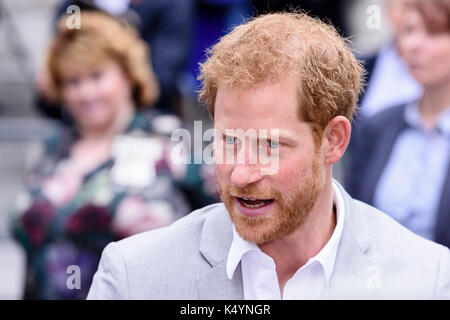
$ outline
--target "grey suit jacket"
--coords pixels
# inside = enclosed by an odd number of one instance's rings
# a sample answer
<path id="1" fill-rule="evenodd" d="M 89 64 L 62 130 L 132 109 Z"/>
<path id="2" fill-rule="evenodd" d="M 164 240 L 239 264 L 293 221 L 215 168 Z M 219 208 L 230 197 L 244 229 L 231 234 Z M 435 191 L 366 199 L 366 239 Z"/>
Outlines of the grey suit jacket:
<path id="1" fill-rule="evenodd" d="M 241 268 L 238 267 L 232 280 L 228 279 L 226 273 L 227 256 L 232 240 L 232 224 L 225 206 L 221 203 L 208 206 L 192 213 L 167 227 L 139 234 L 109 245 L 105 248 L 87 299 L 243 299 L 243 290 Z M 422 238 L 409 231 L 385 214 L 370 206 L 353 199 L 337 184 L 343 193 L 346 213 L 343 232 L 339 245 L 334 269 L 329 284 L 324 290 L 322 299 L 450 299 L 450 253 L 448 248 Z"/>

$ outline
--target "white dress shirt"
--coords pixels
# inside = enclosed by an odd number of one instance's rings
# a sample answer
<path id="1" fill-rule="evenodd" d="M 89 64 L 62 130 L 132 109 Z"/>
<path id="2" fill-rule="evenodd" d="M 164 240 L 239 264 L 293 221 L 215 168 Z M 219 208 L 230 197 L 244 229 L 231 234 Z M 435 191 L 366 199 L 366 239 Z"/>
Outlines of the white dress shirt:
<path id="1" fill-rule="evenodd" d="M 271 257 L 262 252 L 258 246 L 241 238 L 233 225 L 233 240 L 228 255 L 226 270 L 228 278 L 231 280 L 237 267 L 241 262 L 244 295 L 244 299 L 255 300 L 304 299 L 317 299 L 326 285 L 328 285 L 333 271 L 338 247 L 342 233 L 345 215 L 345 207 L 342 195 L 338 188 L 333 181 L 333 201 L 336 208 L 336 217 L 337 221 L 335 229 L 331 237 L 327 243 L 319 252 L 316 256 L 310 258 L 306 264 L 299 268 L 295 274 L 287 281 L 284 287 L 283 294 L 281 295 L 274 261 Z"/>

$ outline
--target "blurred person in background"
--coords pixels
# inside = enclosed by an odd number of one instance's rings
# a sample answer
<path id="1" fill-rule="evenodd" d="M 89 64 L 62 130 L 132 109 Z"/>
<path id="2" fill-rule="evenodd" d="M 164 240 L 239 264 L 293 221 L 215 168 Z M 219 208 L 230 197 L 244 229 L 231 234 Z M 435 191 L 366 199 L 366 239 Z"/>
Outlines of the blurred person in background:
<path id="1" fill-rule="evenodd" d="M 385 9 L 386 15 L 392 29 L 392 35 L 387 42 L 382 44 L 376 55 L 364 58 L 367 75 L 367 86 L 365 91 L 360 100 L 360 115 L 363 117 L 369 117 L 387 108 L 411 102 L 416 100 L 423 94 L 421 84 L 411 75 L 405 62 L 400 55 L 398 51 L 397 36 L 399 31 L 401 20 L 401 16 L 404 9 L 403 6 L 406 2 L 405 0 L 386 0 Z"/>
<path id="2" fill-rule="evenodd" d="M 25 299 L 78 299 L 85 298 L 102 251 L 107 243 L 133 234 L 167 225 L 188 213 L 190 209 L 176 180 L 182 178 L 185 168 L 170 161 L 169 136 L 159 133 L 172 125 L 173 121 L 153 111 L 143 112 L 144 108 L 152 106 L 158 97 L 158 85 L 149 63 L 148 47 L 131 26 L 109 15 L 98 12 L 83 12 L 81 29 L 67 29 L 65 18 L 61 19 L 57 32 L 49 49 L 47 62 L 48 86 L 54 99 L 61 103 L 74 120 L 74 127 L 58 129 L 54 136 L 46 142 L 44 157 L 31 175 L 25 190 L 18 195 L 12 207 L 12 234 L 23 245 L 28 257 Z M 81 289 L 70 290 L 66 283 L 69 275 L 65 272 L 70 265 L 78 266 L 81 271 Z"/>
<path id="3" fill-rule="evenodd" d="M 355 155 L 347 186 L 352 196 L 370 204 L 389 214 L 402 224 L 419 235 L 450 247 L 450 172 L 449 168 L 450 136 L 450 0 L 410 0 L 405 3 L 405 8 L 401 16 L 398 38 L 398 45 L 400 53 L 405 60 L 412 75 L 424 88 L 423 95 L 416 101 L 387 109 L 366 120 L 362 121 L 355 135 Z"/>
<path id="4" fill-rule="evenodd" d="M 68 8 L 73 5 L 78 6 L 82 11 L 103 11 L 127 21 L 135 27 L 144 41 L 152 48 L 152 54 L 149 59 L 157 79 L 160 90 L 160 94 L 155 104 L 155 109 L 165 113 L 182 115 L 180 89 L 178 84 L 187 66 L 192 45 L 192 30 L 194 5 L 193 0 L 63 0 L 56 9 L 56 15 L 58 19 L 67 13 Z M 41 82 L 38 77 L 37 86 L 38 91 L 37 96 L 38 108 L 46 115 L 55 118 L 62 118 L 67 121 L 71 120 L 66 114 L 62 114 L 56 102 L 51 99 L 42 88 Z"/>
<path id="5" fill-rule="evenodd" d="M 346 18 L 346 13 L 353 0 L 251 0 L 256 14 L 268 13 L 273 12 L 288 11 L 292 8 L 299 8 L 306 11 L 309 15 L 314 16 L 331 23 L 341 35 L 347 37 L 350 33 L 348 29 Z"/>

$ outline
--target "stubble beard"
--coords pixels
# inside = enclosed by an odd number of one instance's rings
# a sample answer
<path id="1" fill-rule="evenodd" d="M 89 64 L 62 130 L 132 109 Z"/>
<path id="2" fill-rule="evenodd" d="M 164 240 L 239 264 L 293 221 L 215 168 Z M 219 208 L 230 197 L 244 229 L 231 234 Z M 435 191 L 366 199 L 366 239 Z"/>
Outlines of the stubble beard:
<path id="1" fill-rule="evenodd" d="M 293 233 L 296 229 L 303 225 L 309 216 L 320 194 L 324 188 L 324 182 L 323 175 L 320 170 L 318 155 L 316 153 L 312 166 L 312 173 L 304 182 L 302 187 L 289 195 L 283 195 L 277 189 L 273 188 L 268 192 L 264 192 L 256 185 L 250 185 L 243 188 L 239 188 L 229 184 L 223 188 L 217 179 L 217 183 L 221 198 L 227 209 L 238 234 L 245 240 L 259 245 L 281 239 Z M 236 207 L 236 201 L 233 195 L 244 195 L 248 197 L 263 199 L 275 199 L 274 205 L 266 215 L 252 217 L 246 216 L 240 213 Z"/>

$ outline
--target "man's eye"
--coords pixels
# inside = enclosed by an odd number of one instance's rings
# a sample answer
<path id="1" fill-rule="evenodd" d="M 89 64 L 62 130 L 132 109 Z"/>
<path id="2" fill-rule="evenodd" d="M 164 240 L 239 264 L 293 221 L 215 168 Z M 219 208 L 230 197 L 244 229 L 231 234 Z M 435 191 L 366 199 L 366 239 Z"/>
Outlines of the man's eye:
<path id="1" fill-rule="evenodd" d="M 225 140 L 227 144 L 235 144 L 236 142 L 236 138 L 231 136 L 225 136 Z"/>
<path id="2" fill-rule="evenodd" d="M 268 144 L 271 149 L 275 149 L 279 148 L 279 141 L 270 140 L 269 139 Z"/>

